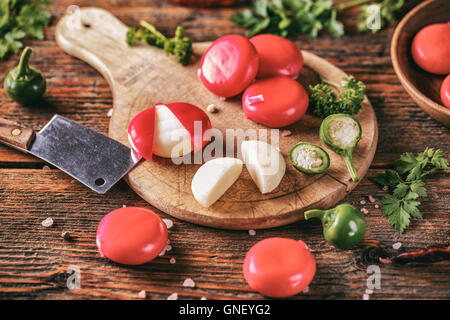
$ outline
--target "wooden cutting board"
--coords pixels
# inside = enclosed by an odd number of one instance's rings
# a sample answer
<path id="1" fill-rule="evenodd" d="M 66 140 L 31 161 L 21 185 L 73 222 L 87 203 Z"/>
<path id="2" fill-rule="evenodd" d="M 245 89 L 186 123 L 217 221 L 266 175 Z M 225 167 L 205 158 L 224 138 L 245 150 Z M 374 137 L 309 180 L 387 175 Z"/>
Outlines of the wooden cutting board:
<path id="1" fill-rule="evenodd" d="M 325 173 L 308 177 L 294 169 L 287 158 L 290 148 L 301 140 L 321 145 L 318 132 L 322 119 L 306 114 L 300 121 L 284 129 L 290 130 L 292 134 L 288 136 L 279 135 L 279 147 L 286 160 L 287 166 L 286 173 L 279 187 L 271 193 L 262 196 L 245 168 L 237 181 L 218 202 L 206 209 L 196 202 L 191 191 L 191 179 L 200 165 L 188 164 L 176 165 L 169 159 L 154 157 L 153 162 L 143 161 L 126 176 L 126 180 L 132 189 L 152 205 L 177 218 L 206 226 L 230 229 L 253 229 L 273 227 L 288 224 L 303 218 L 303 211 L 312 208 L 329 208 L 341 199 L 358 184 L 352 182 L 343 160 L 329 149 L 331 166 Z M 98 70 L 109 82 L 114 98 L 114 108 L 108 135 L 128 146 L 127 130 L 130 120 L 139 112 L 159 102 L 166 103 L 181 101 L 191 103 L 204 109 L 213 103 L 220 111 L 209 115 L 213 127 L 218 129 L 225 135 L 225 129 L 268 129 L 244 118 L 239 96 L 223 101 L 205 89 L 196 75 L 201 56 L 210 43 L 195 43 L 194 48 L 195 54 L 190 65 L 186 67 L 179 65 L 173 57 L 167 56 L 162 50 L 144 45 L 131 48 L 125 42 L 128 27 L 107 11 L 97 8 L 84 8 L 61 18 L 56 29 L 56 39 L 60 47 L 68 53 L 85 61 Z M 355 165 L 361 180 L 368 170 L 376 149 L 378 134 L 375 113 L 366 96 L 362 109 L 356 117 L 362 125 L 362 137 L 354 154 Z M 305 86 L 319 82 L 319 74 L 338 83 L 346 74 L 341 70 L 310 52 L 303 51 L 305 65 L 298 80 Z M 225 148 L 236 148 L 230 142 Z"/>

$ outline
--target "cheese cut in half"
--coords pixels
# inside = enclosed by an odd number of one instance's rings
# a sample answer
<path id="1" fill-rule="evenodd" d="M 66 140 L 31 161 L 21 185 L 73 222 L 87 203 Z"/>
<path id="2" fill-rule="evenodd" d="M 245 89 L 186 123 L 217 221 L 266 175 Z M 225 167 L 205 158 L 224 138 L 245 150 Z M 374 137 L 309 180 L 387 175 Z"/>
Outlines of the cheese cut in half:
<path id="1" fill-rule="evenodd" d="M 252 178 L 259 189 L 264 194 L 273 191 L 280 183 L 285 173 L 286 167 L 285 160 L 279 151 L 271 145 L 262 141 L 251 140 L 242 142 L 241 147 L 241 152 L 243 160 Z"/>
<path id="2" fill-rule="evenodd" d="M 157 105 L 155 108 L 155 133 L 153 137 L 153 153 L 161 157 L 170 158 L 182 156 L 191 152 L 192 150 L 191 135 L 188 130 L 184 127 L 180 121 L 166 105 Z"/>
<path id="3" fill-rule="evenodd" d="M 208 161 L 199 168 L 195 174 L 192 181 L 192 191 L 195 198 L 202 206 L 207 207 L 211 206 L 215 202 L 229 189 L 238 178 L 242 172 L 243 162 L 239 159 L 226 157 L 224 158 L 219 158 Z"/>
<path id="4" fill-rule="evenodd" d="M 167 158 L 173 158 L 183 156 L 192 152 L 201 150 L 209 141 L 210 135 L 211 123 L 207 115 L 203 110 L 196 106 L 188 103 L 180 102 L 173 102 L 175 103 L 163 104 L 159 103 L 137 114 L 131 121 L 128 128 L 128 136 L 129 142 L 133 149 L 140 154 L 147 160 L 151 161 L 154 154 Z"/>

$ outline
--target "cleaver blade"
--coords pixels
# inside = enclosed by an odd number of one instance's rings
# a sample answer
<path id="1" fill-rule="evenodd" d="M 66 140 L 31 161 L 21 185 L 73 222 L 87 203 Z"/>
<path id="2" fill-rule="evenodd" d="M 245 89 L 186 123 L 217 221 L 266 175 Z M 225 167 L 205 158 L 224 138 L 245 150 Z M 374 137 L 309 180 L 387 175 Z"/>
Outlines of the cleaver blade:
<path id="1" fill-rule="evenodd" d="M 28 148 L 29 153 L 49 163 L 65 172 L 85 185 L 94 191 L 101 194 L 105 193 L 117 182 L 131 170 L 140 160 L 141 156 L 126 146 L 108 137 L 82 125 L 59 115 L 55 115 L 36 135 L 35 139 Z"/>

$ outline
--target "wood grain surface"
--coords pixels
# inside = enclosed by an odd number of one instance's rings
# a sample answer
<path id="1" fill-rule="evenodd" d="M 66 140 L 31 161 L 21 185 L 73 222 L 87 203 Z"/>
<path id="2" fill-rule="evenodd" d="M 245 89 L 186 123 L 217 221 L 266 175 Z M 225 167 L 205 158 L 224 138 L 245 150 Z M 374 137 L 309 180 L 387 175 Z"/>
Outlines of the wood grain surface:
<path id="1" fill-rule="evenodd" d="M 267 139 L 279 149 L 285 160 L 289 164 L 289 152 L 294 145 L 301 141 L 322 145 L 318 135 L 321 119 L 307 114 L 301 120 L 286 128 L 292 133 L 285 137 L 278 131 L 273 131 L 244 117 L 240 96 L 224 101 L 207 90 L 197 76 L 201 56 L 212 43 L 198 42 L 194 44 L 194 56 L 189 66 L 183 67 L 160 49 L 147 46 L 129 47 L 126 43 L 127 26 L 106 10 L 90 7 L 65 16 L 57 24 L 56 41 L 64 51 L 89 63 L 103 75 L 111 86 L 114 108 L 109 128 L 109 136 L 131 148 L 128 139 L 128 126 L 135 115 L 157 103 L 186 102 L 199 106 L 208 114 L 213 128 L 220 131 L 224 154 L 231 152 L 233 156 L 239 156 L 242 137 L 247 130 L 253 130 L 259 139 Z M 197 224 L 219 228 L 246 230 L 280 226 L 302 219 L 304 210 L 315 208 L 330 208 L 358 184 L 352 182 L 344 161 L 341 157 L 330 150 L 331 167 L 325 173 L 313 176 L 304 175 L 289 165 L 279 186 L 269 194 L 261 194 L 245 168 L 235 184 L 211 207 L 205 208 L 196 201 L 191 192 L 191 182 L 195 173 L 208 155 L 206 150 L 200 164 L 191 153 L 183 158 L 188 164 L 178 163 L 169 159 L 154 157 L 153 161 L 141 161 L 125 178 L 132 189 L 152 205 L 177 218 Z M 375 153 L 378 136 L 378 130 L 374 111 L 367 97 L 357 117 L 362 126 L 362 138 L 354 152 L 355 165 L 361 179 L 366 174 Z M 305 88 L 318 82 L 319 75 L 338 84 L 346 75 L 343 71 L 308 51 L 303 51 L 304 67 L 299 78 Z M 218 110 L 214 115 L 206 110 L 209 104 L 214 104 Z M 226 133 L 236 129 L 230 143 Z M 115 48 L 105 54 L 104 48 Z"/>
<path id="2" fill-rule="evenodd" d="M 362 299 L 365 292 L 369 265 L 379 264 L 381 271 L 381 288 L 370 295 L 370 299 L 450 299 L 450 264 L 448 260 L 432 263 L 417 262 L 405 264 L 381 265 L 377 257 L 434 246 L 448 246 L 450 242 L 450 172 L 434 174 L 427 182 L 428 194 L 420 205 L 424 220 L 413 220 L 404 234 L 399 235 L 381 214 L 380 198 L 385 194 L 366 178 L 343 200 L 368 210 L 366 216 L 368 229 L 364 242 L 352 250 L 337 250 L 324 241 L 319 221 L 301 221 L 282 227 L 257 231 L 254 237 L 243 231 L 227 231 L 194 225 L 171 217 L 147 204 L 122 181 L 105 195 L 98 195 L 59 171 L 34 158 L 0 145 L 0 299 L 138 299 L 139 291 L 146 290 L 148 299 L 165 299 L 174 291 L 183 299 L 231 299 L 264 298 L 248 287 L 242 275 L 242 264 L 246 251 L 259 240 L 274 236 L 306 240 L 317 261 L 317 272 L 307 292 L 297 295 L 292 299 Z M 18 120 L 25 126 L 38 130 L 57 112 L 103 133 L 107 134 L 109 121 L 108 112 L 112 107 L 112 97 L 108 84 L 99 73 L 85 63 L 64 53 L 54 42 L 55 23 L 71 3 L 81 6 L 94 5 L 107 9 L 128 25 L 137 25 L 140 18 L 153 22 L 165 33 L 170 34 L 179 23 L 186 28 L 188 35 L 197 41 L 210 41 L 221 35 L 234 32 L 243 34 L 244 30 L 235 27 L 227 18 L 240 8 L 208 9 L 191 9 L 151 0 L 83 1 L 55 1 L 51 8 L 55 20 L 46 30 L 46 41 L 27 40 L 26 44 L 35 48 L 31 63 L 44 72 L 48 85 L 45 103 L 32 107 L 22 107 L 13 102 L 0 89 L 0 116 L 10 120 Z M 359 34 L 354 31 L 355 19 L 353 11 L 341 15 L 348 26 L 347 35 L 338 40 L 326 34 L 314 40 L 301 36 L 295 39 L 300 47 L 324 58 L 367 84 L 367 94 L 374 107 L 379 125 L 379 141 L 376 154 L 367 175 L 371 177 L 391 167 L 402 152 L 421 152 L 427 145 L 450 152 L 450 130 L 432 119 L 416 105 L 402 87 L 393 70 L 389 55 L 389 49 L 392 27 L 375 34 Z M 94 243 L 97 224 L 105 214 L 123 205 L 147 207 L 156 211 L 161 217 L 173 219 L 174 225 L 169 231 L 172 250 L 148 264 L 136 267 L 121 266 L 100 257 Z M 79 267 L 81 274 L 81 288 L 69 290 L 66 285 L 69 266 Z M 15 55 L 0 63 L 0 73 L 4 75 L 19 59 Z M 196 288 L 184 288 L 183 281 L 189 277 L 195 281 Z M 55 223 L 46 229 L 40 223 L 49 216 Z M 62 231 L 70 231 L 73 241 L 63 240 Z M 419 1 L 408 1 L 406 11 Z M 397 242 L 403 244 L 397 251 L 391 247 Z M 369 194 L 376 199 L 375 204 L 368 201 Z M 176 259 L 175 265 L 170 263 L 171 257 Z"/>

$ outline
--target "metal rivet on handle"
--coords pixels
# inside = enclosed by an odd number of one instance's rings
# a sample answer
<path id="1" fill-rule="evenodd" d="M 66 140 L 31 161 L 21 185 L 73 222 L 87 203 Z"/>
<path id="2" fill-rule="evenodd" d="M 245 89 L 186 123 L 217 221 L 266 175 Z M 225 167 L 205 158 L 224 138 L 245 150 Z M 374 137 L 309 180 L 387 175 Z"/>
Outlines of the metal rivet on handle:
<path id="1" fill-rule="evenodd" d="M 13 136 L 17 136 L 21 135 L 22 131 L 21 129 L 17 128 L 16 128 L 12 130 L 11 133 Z"/>

